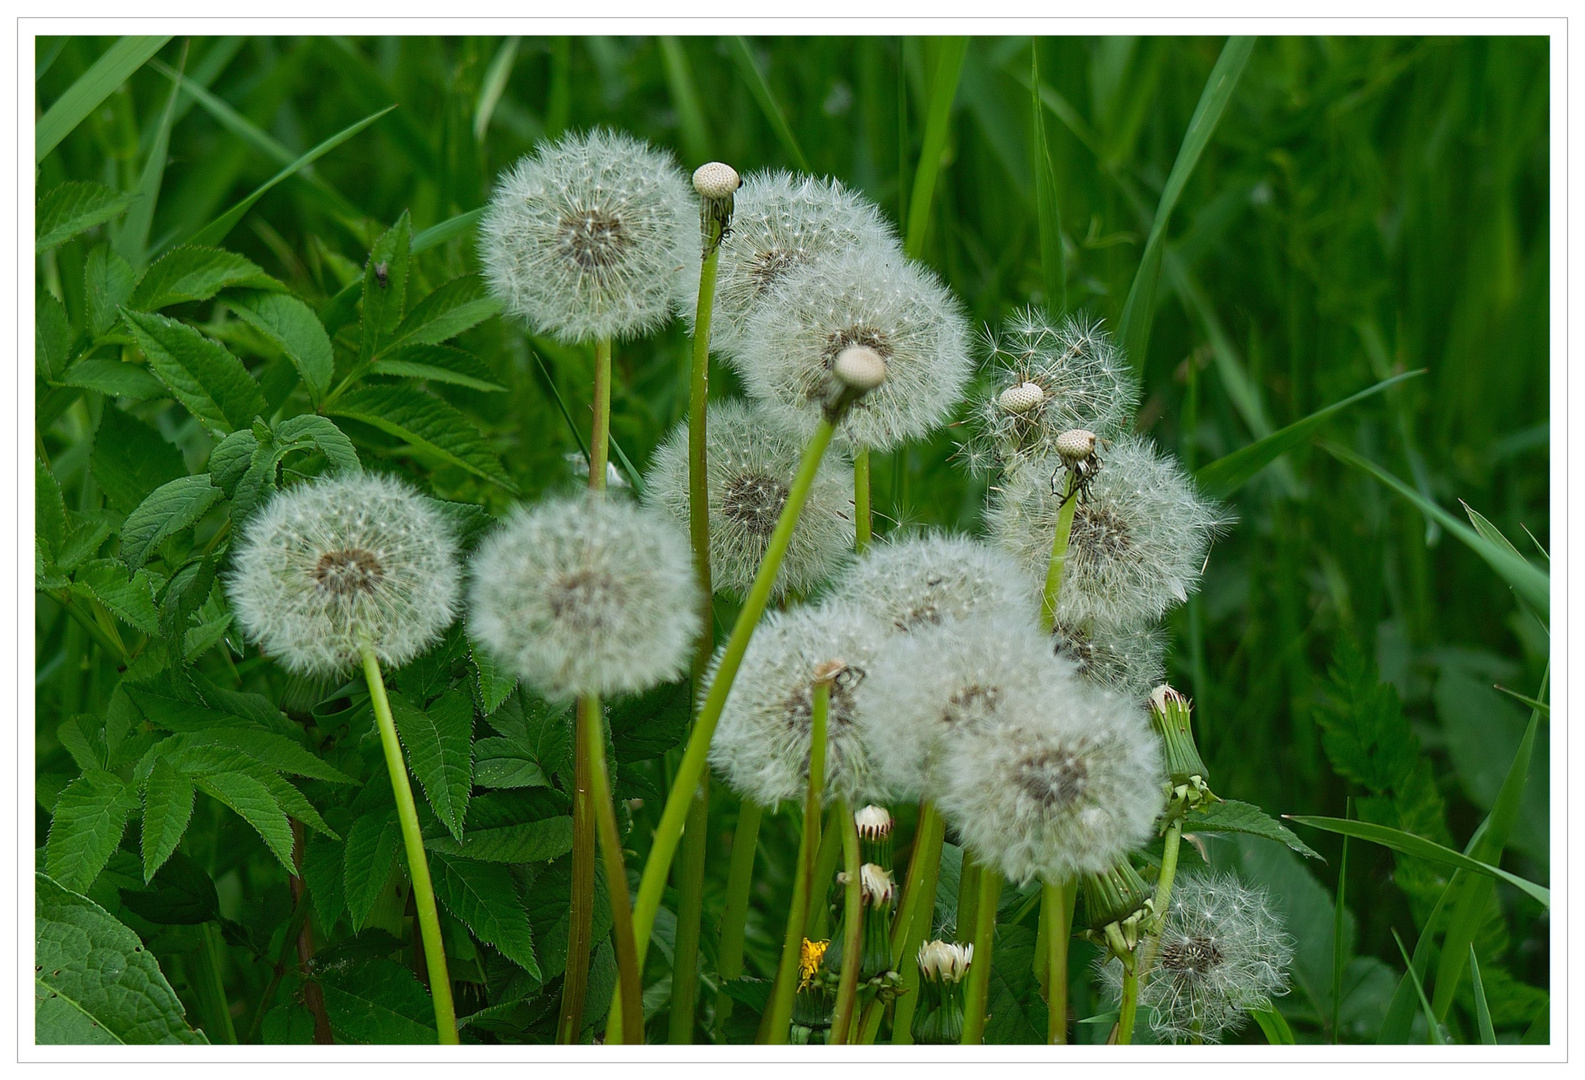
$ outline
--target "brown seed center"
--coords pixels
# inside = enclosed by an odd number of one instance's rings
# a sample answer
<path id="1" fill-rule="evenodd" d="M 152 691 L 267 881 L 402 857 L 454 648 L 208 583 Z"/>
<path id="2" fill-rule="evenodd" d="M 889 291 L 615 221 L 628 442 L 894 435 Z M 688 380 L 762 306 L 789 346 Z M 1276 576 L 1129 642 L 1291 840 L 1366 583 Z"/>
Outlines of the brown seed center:
<path id="1" fill-rule="evenodd" d="M 769 537 L 773 532 L 783 510 L 789 491 L 788 485 L 775 478 L 761 475 L 738 475 L 726 484 L 723 493 L 723 513 L 731 520 L 741 525 L 752 535 L 759 537 Z"/>
<path id="2" fill-rule="evenodd" d="M 562 255 L 583 270 L 598 273 L 615 267 L 625 255 L 632 242 L 618 217 L 602 209 L 591 209 L 564 215 L 559 222 L 558 247 Z"/>
<path id="3" fill-rule="evenodd" d="M 796 253 L 783 248 L 756 252 L 750 262 L 747 273 L 750 280 L 754 283 L 756 295 L 763 295 L 773 287 L 781 276 L 801 261 Z"/>
<path id="4" fill-rule="evenodd" d="M 1026 760 L 1019 772 L 1018 782 L 1031 797 L 1051 808 L 1064 808 L 1077 803 L 1083 796 L 1088 786 L 1087 766 L 1081 757 L 1069 750 L 1059 748 L 1043 750 Z"/>
<path id="5" fill-rule="evenodd" d="M 320 589 L 341 596 L 350 596 L 359 592 L 371 592 L 385 576 L 385 567 L 373 553 L 361 548 L 348 548 L 324 553 L 317 564 L 314 574 L 315 582 Z"/>
<path id="6" fill-rule="evenodd" d="M 614 606 L 614 589 L 609 579 L 587 568 L 565 574 L 555 580 L 547 590 L 547 602 L 555 619 L 577 630 L 592 631 L 604 627 L 609 613 Z"/>
<path id="7" fill-rule="evenodd" d="M 974 723 L 995 714 L 1002 692 L 1000 687 L 973 683 L 957 687 L 948 699 L 947 707 L 943 710 L 942 719 L 950 726 L 955 727 Z"/>
<path id="8" fill-rule="evenodd" d="M 1081 501 L 1075 512 L 1070 543 L 1072 547 L 1092 558 L 1108 560 L 1125 560 L 1136 556 L 1129 522 L 1112 508 L 1098 503 Z"/>
<path id="9" fill-rule="evenodd" d="M 1160 955 L 1161 963 L 1170 970 L 1203 976 L 1223 961 L 1223 955 L 1213 941 L 1203 938 L 1191 938 L 1186 940 L 1179 939 L 1163 944 Z"/>

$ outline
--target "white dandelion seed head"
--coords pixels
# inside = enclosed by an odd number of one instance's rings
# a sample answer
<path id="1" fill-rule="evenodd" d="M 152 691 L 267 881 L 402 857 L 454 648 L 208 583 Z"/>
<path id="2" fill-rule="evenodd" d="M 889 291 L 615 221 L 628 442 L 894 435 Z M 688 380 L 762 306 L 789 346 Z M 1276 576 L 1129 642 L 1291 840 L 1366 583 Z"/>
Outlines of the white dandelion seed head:
<path id="1" fill-rule="evenodd" d="M 671 154 L 621 132 L 597 129 L 542 145 L 500 176 L 480 225 L 480 252 L 486 280 L 509 314 L 524 320 L 532 329 L 568 343 L 639 336 L 660 325 L 668 315 L 678 279 L 696 274 L 699 252 L 698 201 Z"/>
<path id="2" fill-rule="evenodd" d="M 1049 686 L 1049 668 L 1066 665 L 1054 658 L 1030 611 L 1022 606 L 921 626 L 908 634 L 893 634 L 881 647 L 873 673 L 857 690 L 858 712 L 872 760 L 885 785 L 900 798 L 936 798 L 945 754 L 959 750 L 958 734 L 966 736 L 997 722 L 1022 718 L 1035 723 L 1050 703 L 1044 693 Z"/>
<path id="3" fill-rule="evenodd" d="M 1052 633 L 1055 654 L 1073 662 L 1082 677 L 1141 705 L 1151 690 L 1165 675 L 1165 632 L 1157 625 L 1147 623 L 1121 626 L 1105 623 L 1070 623 L 1058 621 Z"/>
<path id="4" fill-rule="evenodd" d="M 1155 964 L 1142 978 L 1140 993 L 1141 1016 L 1160 1037 L 1177 1044 L 1197 1037 L 1212 1044 L 1241 1027 L 1250 1011 L 1272 1008 L 1270 998 L 1286 994 L 1294 944 L 1264 890 L 1247 886 L 1230 874 L 1179 875 L 1170 900 Z M 1113 958 L 1099 965 L 1100 979 L 1114 1001 L 1120 999 L 1123 975 L 1121 962 Z"/>
<path id="5" fill-rule="evenodd" d="M 959 982 L 965 977 L 973 958 L 974 947 L 972 943 L 966 944 L 949 943 L 938 939 L 922 943 L 918 953 L 918 967 L 921 975 L 932 981 Z"/>
<path id="6" fill-rule="evenodd" d="M 956 829 L 965 848 L 1013 882 L 1060 881 L 1106 870 L 1117 859 L 1148 841 L 1164 803 L 1161 747 L 1141 708 L 1078 679 L 1064 664 L 1047 667 L 1042 709 L 985 724 L 961 736 L 949 735 L 941 752 L 939 811 Z"/>
<path id="7" fill-rule="evenodd" d="M 960 452 L 971 467 L 982 472 L 994 463 L 1007 470 L 1055 451 L 1057 438 L 1070 429 L 1088 429 L 1103 437 L 1116 437 L 1128 428 L 1140 398 L 1140 386 L 1131 366 L 1099 322 L 1070 314 L 1054 325 L 1041 309 L 1027 308 L 1010 315 L 999 332 L 982 335 L 992 382 L 973 412 L 971 436 Z"/>
<path id="8" fill-rule="evenodd" d="M 795 436 L 771 423 L 761 411 L 738 399 L 710 402 L 705 419 L 712 587 L 745 595 L 755 578 L 801 462 L 802 446 Z M 774 584 L 775 596 L 790 591 L 806 594 L 838 572 L 850 558 L 854 539 L 850 466 L 843 454 L 828 452 L 818 470 Z M 684 422 L 653 453 L 645 482 L 644 502 L 666 513 L 681 529 L 689 526 L 688 428 Z"/>
<path id="9" fill-rule="evenodd" d="M 714 312 L 711 323 L 711 349 L 726 357 L 736 357 L 752 316 L 767 295 L 775 293 L 790 270 L 818 258 L 855 249 L 889 250 L 901 257 L 901 248 L 894 231 L 874 203 L 832 179 L 799 176 L 783 171 L 763 171 L 749 175 L 735 194 L 731 233 L 719 249 Z M 678 279 L 677 305 L 692 328 L 698 301 L 698 274 Z"/>
<path id="10" fill-rule="evenodd" d="M 884 361 L 885 381 L 859 400 L 848 412 L 840 427 L 843 437 L 854 445 L 884 451 L 910 439 L 922 437 L 945 421 L 959 400 L 970 371 L 966 326 L 955 297 L 928 269 L 886 248 L 860 247 L 825 256 L 787 271 L 780 287 L 758 306 L 733 361 L 749 394 L 806 438 L 822 416 L 837 358 L 851 346 L 866 346 Z"/>
<path id="11" fill-rule="evenodd" d="M 692 183 L 695 190 L 700 196 L 709 199 L 722 199 L 736 192 L 741 185 L 741 179 L 736 169 L 722 162 L 710 162 L 698 167 L 692 175 Z"/>
<path id="12" fill-rule="evenodd" d="M 1148 439 L 1124 436 L 1098 452 L 1102 463 L 1075 508 L 1057 616 L 1062 622 L 1128 625 L 1155 621 L 1197 588 L 1211 542 L 1234 520 L 1226 508 L 1203 497 L 1175 459 L 1157 451 Z M 990 532 L 1032 575 L 1044 579 L 1061 507 L 1061 497 L 1052 494 L 1052 476 L 1063 466 L 1053 456 L 1028 463 L 1008 475 L 995 493 L 986 515 Z"/>
<path id="13" fill-rule="evenodd" d="M 990 545 L 969 537 L 934 532 L 873 544 L 838 581 L 833 591 L 878 616 L 896 633 L 988 611 L 1026 611 L 1033 620 L 1037 597 L 1028 575 L 1014 558 Z"/>
<path id="14" fill-rule="evenodd" d="M 364 473 L 321 478 L 280 491 L 247 522 L 232 552 L 232 568 L 225 581 L 231 606 L 244 633 L 291 671 L 312 676 L 332 676 L 358 665 L 366 641 L 384 666 L 398 667 L 420 654 L 445 631 L 457 614 L 461 574 L 456 540 L 446 519 L 414 489 L 392 477 Z"/>
<path id="15" fill-rule="evenodd" d="M 683 673 L 700 626 L 698 589 L 686 535 L 664 516 L 604 495 L 579 495 L 521 507 L 481 545 L 471 565 L 470 629 L 497 658 L 547 696 L 561 698 L 585 694 L 609 695 L 642 691 Z"/>
<path id="16" fill-rule="evenodd" d="M 852 804 L 889 801 L 889 795 L 875 775 L 857 717 L 856 692 L 874 668 L 876 646 L 887 632 L 873 617 L 849 603 L 829 603 L 770 613 L 754 632 L 724 707 L 710 746 L 709 761 L 736 791 L 764 807 L 785 799 L 801 800 L 807 792 L 814 683 L 819 675 L 836 671 L 829 691 L 824 801 L 842 799 Z"/>

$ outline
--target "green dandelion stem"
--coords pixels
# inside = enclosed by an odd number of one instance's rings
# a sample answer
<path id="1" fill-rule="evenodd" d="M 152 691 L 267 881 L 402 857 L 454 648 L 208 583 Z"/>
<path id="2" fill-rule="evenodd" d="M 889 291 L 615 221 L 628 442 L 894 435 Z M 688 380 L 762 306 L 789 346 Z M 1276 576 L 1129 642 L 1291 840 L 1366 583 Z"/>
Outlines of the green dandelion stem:
<path id="1" fill-rule="evenodd" d="M 1162 861 L 1153 902 L 1153 916 L 1140 954 L 1139 973 L 1141 979 L 1146 978 L 1154 964 L 1159 949 L 1161 935 L 1174 882 L 1182 834 L 1183 819 L 1179 817 L 1170 824 L 1165 835 Z"/>
<path id="2" fill-rule="evenodd" d="M 912 1044 L 911 1021 L 918 1004 L 920 976 L 917 965 L 918 949 L 931 931 L 944 836 L 944 823 L 932 801 L 926 800 L 921 806 L 912 854 L 892 938 L 892 951 L 897 960 L 903 993 L 895 1002 L 892 1043 L 899 1045 Z M 872 1022 L 877 1029 L 882 1006 L 876 1000 L 867 1009 L 876 1013 L 874 1020 L 866 1020 L 867 1041 L 873 1038 Z"/>
<path id="3" fill-rule="evenodd" d="M 1076 493 L 1077 476 L 1076 471 L 1069 469 L 1063 493 L 1064 501 L 1060 509 L 1043 591 L 1041 614 L 1042 628 L 1049 633 L 1054 627 L 1074 516 L 1078 500 Z"/>
<path id="4" fill-rule="evenodd" d="M 627 1044 L 643 1044 L 642 990 L 634 943 L 631 909 L 620 835 L 617 826 L 605 754 L 605 731 L 599 695 L 582 695 L 577 701 L 578 737 L 583 742 L 590 767 L 591 791 L 612 910 L 619 979 L 618 990 L 624 1005 L 624 1017 L 620 1041 Z"/>
<path id="5" fill-rule="evenodd" d="M 821 807 L 825 770 L 826 734 L 829 710 L 830 681 L 822 680 L 815 683 L 811 704 L 810 760 L 802 832 L 796 865 L 792 901 L 788 916 L 782 952 L 768 1010 L 758 1039 L 761 1043 L 780 1045 L 788 1041 L 789 1027 L 799 976 L 799 964 L 815 874 L 817 853 L 821 843 Z"/>
<path id="6" fill-rule="evenodd" d="M 1040 914 L 1043 952 L 1038 957 L 1045 974 L 1048 1011 L 1048 1045 L 1066 1044 L 1068 951 L 1076 891 L 1072 883 L 1043 883 Z"/>
<path id="7" fill-rule="evenodd" d="M 450 980 L 434 895 L 414 800 L 406 766 L 378 661 L 371 646 L 365 645 L 362 651 L 362 663 L 390 777 L 406 853 L 416 914 L 419 921 L 440 1044 L 459 1044 Z"/>
<path id="8" fill-rule="evenodd" d="M 1125 964 L 1116 1041 L 1116 1045 L 1131 1045 L 1136 1016 L 1139 986 L 1139 977 L 1136 969 Z"/>
<path id="9" fill-rule="evenodd" d="M 1004 880 L 994 867 L 980 866 L 973 936 L 974 955 L 969 967 L 965 992 L 965 1017 L 961 1045 L 978 1045 L 982 1042 L 987 1018 L 989 982 L 998 902 Z"/>
<path id="10" fill-rule="evenodd" d="M 731 849 L 725 903 L 721 924 L 717 968 L 722 985 L 742 976 L 746 920 L 763 808 L 750 801 L 743 801 L 740 806 Z M 734 1006 L 733 999 L 723 989 L 716 996 L 716 1014 L 721 1031 Z"/>
<path id="11" fill-rule="evenodd" d="M 861 555 L 869 546 L 872 536 L 871 464 L 869 450 L 865 448 L 858 451 L 854 457 L 855 527 L 855 551 Z"/>
<path id="12" fill-rule="evenodd" d="M 595 341 L 595 362 L 593 396 L 593 417 L 589 455 L 590 469 L 588 486 L 592 490 L 603 491 L 606 487 L 609 453 L 612 345 L 608 336 Z"/>
<path id="13" fill-rule="evenodd" d="M 557 1041 L 561 1044 L 575 1044 L 581 1034 L 591 949 L 594 896 L 595 832 L 591 794 L 591 772 L 586 743 L 583 739 L 574 737 L 573 841 L 571 872 L 567 963 L 565 968 Z"/>
<path id="14" fill-rule="evenodd" d="M 838 803 L 844 861 L 847 878 L 844 895 L 844 937 L 841 969 L 837 996 L 833 1010 L 830 1042 L 835 1045 L 846 1044 L 857 998 L 857 987 L 861 963 L 863 924 L 862 872 L 859 839 L 853 814 L 845 802 Z"/>

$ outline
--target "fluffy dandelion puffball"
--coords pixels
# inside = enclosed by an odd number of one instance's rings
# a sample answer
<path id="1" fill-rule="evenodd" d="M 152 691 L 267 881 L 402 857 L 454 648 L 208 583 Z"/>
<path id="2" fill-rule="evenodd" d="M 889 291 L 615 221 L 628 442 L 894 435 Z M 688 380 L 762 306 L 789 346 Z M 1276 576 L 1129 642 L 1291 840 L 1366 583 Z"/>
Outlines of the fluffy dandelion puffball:
<path id="1" fill-rule="evenodd" d="M 1233 521 L 1227 509 L 1201 496 L 1176 460 L 1158 452 L 1149 440 L 1127 436 L 1097 448 L 1100 468 L 1077 498 L 1057 614 L 1058 621 L 1070 624 L 1089 622 L 1124 626 L 1155 621 L 1197 588 L 1212 540 Z M 1063 499 L 1053 493 L 1053 477 L 1059 492 L 1066 478 L 1056 456 L 1035 460 L 1009 474 L 994 493 L 987 515 L 990 533 L 1039 580 L 1044 580 Z"/>
<path id="2" fill-rule="evenodd" d="M 988 471 L 993 464 L 1007 470 L 1054 452 L 1057 437 L 1071 429 L 1085 429 L 1110 438 L 1123 432 L 1131 421 L 1140 396 L 1140 385 L 1130 365 L 1099 323 L 1073 314 L 1055 323 L 1042 310 L 1032 307 L 1011 314 L 999 332 L 985 335 L 992 378 L 987 393 L 974 409 L 972 435 L 961 453 L 975 471 Z"/>
<path id="3" fill-rule="evenodd" d="M 818 673 L 831 677 L 826 744 L 825 800 L 843 799 L 854 805 L 889 801 L 889 794 L 877 779 L 862 737 L 856 710 L 856 693 L 873 668 L 876 647 L 886 634 L 886 627 L 852 604 L 832 602 L 771 613 L 754 632 L 710 745 L 710 763 L 739 793 L 764 807 L 785 799 L 801 799 L 806 794 L 810 756 L 813 690 Z"/>
<path id="4" fill-rule="evenodd" d="M 970 371 L 967 328 L 955 297 L 927 268 L 905 259 L 889 248 L 860 247 L 813 260 L 788 271 L 778 288 L 758 305 L 733 360 L 748 392 L 782 423 L 807 438 L 819 421 L 831 386 L 833 365 L 844 350 L 857 345 L 871 349 L 884 363 L 885 381 L 851 407 L 840 429 L 855 446 L 884 450 L 925 435 L 945 421 L 960 398 Z"/>
<path id="5" fill-rule="evenodd" d="M 888 251 L 901 258 L 902 252 L 894 231 L 874 203 L 832 179 L 798 176 L 782 171 L 763 171 L 749 175 L 735 194 L 731 234 L 720 248 L 710 346 L 724 356 L 737 356 L 751 317 L 767 295 L 776 292 L 790 271 L 815 259 L 854 249 Z M 679 277 L 678 307 L 692 326 L 698 304 L 698 274 Z"/>
<path id="6" fill-rule="evenodd" d="M 744 595 L 755 577 L 786 502 L 801 459 L 802 447 L 794 435 L 777 427 L 759 410 L 737 399 L 710 403 L 706 419 L 706 437 L 712 585 Z M 827 453 L 819 468 L 775 582 L 775 593 L 810 591 L 841 569 L 853 548 L 854 530 L 849 466 L 840 453 Z M 683 423 L 655 450 L 646 479 L 645 499 L 686 529 L 689 518 L 688 428 Z"/>
<path id="7" fill-rule="evenodd" d="M 1271 1009 L 1271 997 L 1286 994 L 1294 944 L 1263 889 L 1247 887 L 1231 874 L 1179 875 L 1172 893 L 1156 959 L 1149 971 L 1141 976 L 1140 1017 L 1163 1040 L 1182 1043 L 1195 1038 L 1211 1044 L 1242 1026 L 1251 1010 Z M 1122 964 L 1114 958 L 1100 966 L 1101 979 L 1114 1002 L 1120 999 L 1123 977 Z"/>
<path id="8" fill-rule="evenodd" d="M 1150 623 L 1122 627 L 1101 623 L 1068 623 L 1059 621 L 1053 629 L 1052 640 L 1055 654 L 1074 663 L 1083 678 L 1117 693 L 1138 704 L 1143 704 L 1152 689 L 1165 678 L 1165 634 L 1159 626 Z"/>
<path id="9" fill-rule="evenodd" d="M 996 722 L 1023 717 L 1034 722 L 1051 703 L 1043 692 L 1049 687 L 1048 669 L 1065 665 L 1052 655 L 1031 614 L 1021 607 L 923 626 L 907 634 L 894 634 L 881 646 L 873 672 L 857 689 L 858 712 L 872 761 L 884 784 L 900 798 L 936 798 L 943 754 L 961 749 L 957 740 Z"/>
<path id="10" fill-rule="evenodd" d="M 905 632 L 978 613 L 997 611 L 1025 612 L 1032 621 L 1036 613 L 1037 596 L 1032 581 L 1018 561 L 1005 552 L 971 537 L 929 533 L 875 544 L 843 576 L 833 591 L 881 618 L 894 632 Z"/>
<path id="11" fill-rule="evenodd" d="M 699 626 L 698 589 L 686 536 L 666 517 L 607 496 L 589 495 L 553 499 L 517 510 L 480 548 L 471 565 L 470 629 L 495 656 L 546 695 L 557 698 L 586 694 L 608 695 L 641 691 L 683 674 Z"/>
<path id="12" fill-rule="evenodd" d="M 1059 881 L 1105 870 L 1117 859 L 1148 841 L 1164 801 L 1160 743 L 1139 706 L 1081 681 L 1067 666 L 1053 662 L 1045 671 L 1042 708 L 981 724 L 961 735 L 949 735 L 940 753 L 938 810 L 955 827 L 967 850 L 1014 882 Z"/>
<path id="13" fill-rule="evenodd" d="M 243 632 L 290 670 L 305 675 L 327 677 L 342 673 L 359 664 L 366 643 L 384 666 L 397 667 L 414 658 L 436 640 L 457 615 L 461 576 L 457 545 L 450 526 L 436 507 L 402 481 L 370 473 L 322 478 L 281 491 L 248 520 L 233 551 L 233 564 L 225 586 Z"/>
<path id="14" fill-rule="evenodd" d="M 679 277 L 696 276 L 699 252 L 698 199 L 671 154 L 620 132 L 594 130 L 539 147 L 500 177 L 480 225 L 481 254 L 486 280 L 509 314 L 523 319 L 534 330 L 570 343 L 638 336 L 656 328 L 667 317 Z"/>

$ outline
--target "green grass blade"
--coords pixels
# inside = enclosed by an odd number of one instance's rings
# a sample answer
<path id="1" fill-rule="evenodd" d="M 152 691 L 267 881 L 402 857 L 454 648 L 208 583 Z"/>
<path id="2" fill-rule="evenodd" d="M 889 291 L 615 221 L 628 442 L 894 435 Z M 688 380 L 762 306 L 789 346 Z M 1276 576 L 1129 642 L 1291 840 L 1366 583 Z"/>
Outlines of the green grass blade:
<path id="1" fill-rule="evenodd" d="M 484 213 L 484 207 L 454 216 L 414 235 L 411 242 L 411 253 L 416 254 L 440 245 L 464 233 L 475 226 Z"/>
<path id="2" fill-rule="evenodd" d="M 1390 1001 L 1376 1040 L 1378 1045 L 1400 1045 L 1407 1042 L 1412 1028 L 1414 988 L 1422 974 L 1428 969 L 1432 945 L 1433 930 L 1451 894 L 1451 886 L 1465 877 L 1464 871 L 1455 871 L 1449 887 L 1444 889 L 1421 931 L 1408 971 L 1400 980 Z"/>
<path id="3" fill-rule="evenodd" d="M 1286 1020 L 1276 1008 L 1251 1010 L 1250 1014 L 1261 1028 L 1269 1044 L 1289 1046 L 1296 1044 L 1292 1031 Z"/>
<path id="4" fill-rule="evenodd" d="M 681 42 L 675 36 L 662 36 L 658 40 L 664 66 L 666 80 L 673 106 L 677 113 L 684 148 L 689 160 L 688 165 L 693 168 L 710 160 L 710 143 L 707 126 L 690 64 Z"/>
<path id="5" fill-rule="evenodd" d="M 1494 684 L 1494 688 L 1528 706 L 1542 715 L 1550 718 L 1550 708 L 1548 704 L 1522 694 L 1498 684 Z"/>
<path id="6" fill-rule="evenodd" d="M 1332 1043 L 1336 1044 L 1339 1040 L 1339 1018 L 1343 976 L 1347 958 L 1345 949 L 1344 932 L 1346 906 L 1345 901 L 1349 848 L 1349 837 L 1345 835 L 1342 842 L 1337 888 L 1334 901 L 1333 932 L 1332 1010 L 1330 1030 Z M 1352 800 L 1348 801 L 1346 808 L 1346 816 L 1351 816 Z"/>
<path id="7" fill-rule="evenodd" d="M 84 119 L 169 41 L 171 36 L 130 36 L 121 38 L 113 45 L 53 103 L 35 126 L 35 163 L 40 162 Z"/>
<path id="8" fill-rule="evenodd" d="M 547 366 L 537 350 L 530 348 L 530 352 L 533 356 L 558 408 L 584 459 L 586 469 L 589 462 L 589 450 L 578 426 L 575 422 Z"/>
<path id="9" fill-rule="evenodd" d="M 1476 1019 L 1480 1040 L 1483 1045 L 1496 1045 L 1496 1039 L 1489 1007 L 1486 997 L 1477 957 L 1472 943 L 1469 948 L 1468 960 L 1470 967 L 1472 982 L 1472 988 L 1476 1009 Z"/>
<path id="10" fill-rule="evenodd" d="M 1364 470 L 1411 502 L 1426 516 L 1433 518 L 1485 560 L 1514 590 L 1520 599 L 1528 603 L 1545 623 L 1549 618 L 1549 575 L 1511 551 L 1491 542 L 1460 522 L 1451 514 L 1372 462 L 1344 447 L 1323 442 L 1322 447 L 1341 460 Z"/>
<path id="11" fill-rule="evenodd" d="M 1218 123 L 1247 63 L 1254 41 L 1252 37 L 1233 36 L 1228 39 L 1202 93 L 1161 196 L 1136 276 L 1130 289 L 1120 322 L 1118 335 L 1126 353 L 1138 370 L 1143 366 L 1153 318 L 1166 228 L 1175 205 Z"/>
<path id="12" fill-rule="evenodd" d="M 909 199 L 904 251 L 911 257 L 920 258 L 927 234 L 935 189 L 948 133 L 951 109 L 956 96 L 969 39 L 960 36 L 939 38 L 936 44 L 937 57 L 929 81 L 923 141 Z"/>
<path id="13" fill-rule="evenodd" d="M 1465 511 L 1475 531 L 1490 542 L 1511 552 L 1516 557 L 1522 557 L 1519 551 L 1506 537 L 1503 533 L 1486 518 L 1461 499 L 1458 501 Z"/>
<path id="14" fill-rule="evenodd" d="M 1286 819 L 1330 832 L 1366 840 L 1412 856 L 1499 879 L 1516 887 L 1546 907 L 1550 907 L 1549 889 L 1484 862 L 1401 830 L 1369 822 L 1307 815 L 1283 815 Z"/>
<path id="15" fill-rule="evenodd" d="M 728 38 L 731 55 L 739 67 L 745 82 L 784 147 L 803 172 L 810 172 L 810 165 L 773 95 L 768 83 L 752 54 L 746 41 L 741 35 Z"/>
<path id="16" fill-rule="evenodd" d="M 202 229 L 187 242 L 194 245 L 218 245 L 256 202 L 272 188 L 354 136 L 397 107 L 393 104 L 360 120 L 317 145 L 285 167 L 248 196 Z"/>
<path id="17" fill-rule="evenodd" d="M 497 52 L 486 71 L 480 87 L 472 128 L 475 142 L 483 143 L 496 107 L 505 90 L 511 74 L 521 40 L 517 35 L 506 39 Z"/>
<path id="18" fill-rule="evenodd" d="M 1038 61 L 1038 38 L 1031 38 L 1031 84 L 1035 185 L 1041 262 L 1048 312 L 1056 318 L 1066 311 L 1066 269 L 1062 242 L 1060 207 L 1058 202 L 1055 170 L 1050 154 L 1040 89 Z"/>
<path id="19" fill-rule="evenodd" d="M 136 271 L 141 270 L 147 260 L 149 234 L 168 155 L 170 136 L 180 95 L 180 84 L 173 83 L 134 195 L 134 199 L 113 240 L 113 247 Z M 185 42 L 177 69 L 185 68 L 188 48 Z"/>
<path id="20" fill-rule="evenodd" d="M 1289 450 L 1307 441 L 1320 426 L 1339 412 L 1396 384 L 1425 373 L 1425 368 L 1394 376 L 1349 397 L 1322 408 L 1302 419 L 1200 468 L 1196 473 L 1196 480 L 1207 495 L 1219 499 L 1227 499 L 1268 465 Z"/>
<path id="21" fill-rule="evenodd" d="M 1412 981 L 1419 998 L 1428 1024 L 1430 1041 L 1438 1045 L 1446 1045 L 1447 1041 L 1443 1035 L 1441 1027 L 1432 1013 L 1430 1004 L 1425 995 L 1420 978 L 1395 928 L 1391 931 L 1406 965 L 1406 974 Z"/>

